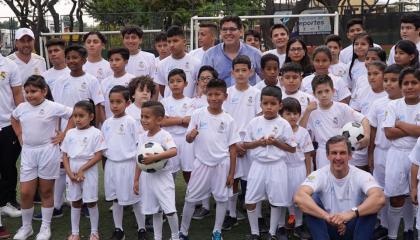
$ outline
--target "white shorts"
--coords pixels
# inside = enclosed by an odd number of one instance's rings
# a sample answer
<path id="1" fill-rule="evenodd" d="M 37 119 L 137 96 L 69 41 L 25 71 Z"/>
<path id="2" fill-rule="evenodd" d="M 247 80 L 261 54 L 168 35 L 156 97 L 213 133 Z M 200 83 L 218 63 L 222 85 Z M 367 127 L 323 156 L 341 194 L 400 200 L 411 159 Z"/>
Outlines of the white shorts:
<path id="1" fill-rule="evenodd" d="M 325 145 L 323 146 L 319 146 L 317 150 L 316 151 L 316 168 L 319 169 L 325 166 L 330 164 L 330 162 L 327 157 L 326 153 L 326 149 Z"/>
<path id="2" fill-rule="evenodd" d="M 379 185 L 383 188 L 384 188 L 385 184 L 385 171 L 386 161 L 386 157 L 388 150 L 389 149 L 384 149 L 377 147 L 375 147 L 374 152 L 374 166 L 373 175 Z"/>
<path id="3" fill-rule="evenodd" d="M 209 198 L 211 194 L 217 202 L 226 202 L 231 195 L 232 197 L 232 188 L 228 188 L 226 185 L 227 178 L 229 174 L 229 170 L 230 164 L 229 159 L 227 159 L 219 164 L 215 166 L 209 166 L 202 163 L 198 160 L 194 160 L 194 167 L 188 184 L 186 193 L 185 200 L 193 203 Z"/>
<path id="4" fill-rule="evenodd" d="M 300 163 L 302 164 L 287 164 L 288 185 L 288 195 L 290 199 L 291 203 L 293 201 L 293 197 L 299 187 L 306 178 L 306 169 L 305 162 Z"/>
<path id="5" fill-rule="evenodd" d="M 20 178 L 20 182 L 25 182 L 33 180 L 39 177 L 39 178 L 49 180 L 58 178 L 60 169 L 60 160 L 62 156 L 58 145 L 49 144 L 44 146 L 33 148 L 23 146 L 21 154 Z"/>
<path id="6" fill-rule="evenodd" d="M 84 172 L 85 180 L 82 182 L 75 182 L 71 181 L 69 177 L 66 177 L 67 189 L 66 195 L 68 200 L 73 202 L 81 200 L 85 203 L 89 203 L 98 201 L 98 185 L 99 181 L 98 176 L 98 168 L 97 164 L 96 164 Z M 87 161 L 75 160 L 70 160 L 70 167 L 73 173 L 77 173 L 79 170 Z"/>
<path id="7" fill-rule="evenodd" d="M 236 165 L 235 174 L 234 178 L 237 179 L 239 178 L 243 180 L 247 180 L 248 175 L 250 168 L 252 162 L 248 154 L 244 154 L 246 155 L 242 157 L 237 157 Z"/>
<path id="8" fill-rule="evenodd" d="M 406 195 L 410 193 L 409 187 L 411 162 L 408 157 L 410 150 L 406 149 L 402 150 L 391 147 L 387 153 L 385 171 L 385 195 L 389 197 L 399 196 L 402 195 Z"/>
<path id="9" fill-rule="evenodd" d="M 134 193 L 134 179 L 136 167 L 137 167 L 135 159 L 133 159 L 122 161 L 113 161 L 109 159 L 106 161 L 104 175 L 105 196 L 107 201 L 117 200 L 119 205 L 131 205 L 140 201 L 140 196 Z"/>
<path id="10" fill-rule="evenodd" d="M 168 169 L 170 169 L 172 173 L 179 172 L 177 171 L 181 170 L 185 172 L 191 172 L 193 168 L 194 155 L 193 152 L 193 144 L 186 142 L 186 140 L 185 135 L 173 135 L 173 138 L 177 147 L 177 155 L 169 160 L 168 165 Z"/>
<path id="11" fill-rule="evenodd" d="M 277 161 L 270 163 L 262 163 L 257 161 L 253 161 L 248 178 L 247 188 L 246 192 L 245 201 L 246 204 L 254 204 L 267 199 L 271 205 L 279 207 L 282 206 L 291 206 L 291 199 L 288 195 L 288 173 L 286 163 L 283 161 Z"/>
<path id="12" fill-rule="evenodd" d="M 419 230 L 420 230 L 420 220 L 419 222 L 420 216 L 420 208 L 417 206 L 413 205 L 414 209 L 416 209 L 416 229 Z M 420 185 L 418 185 L 417 190 L 419 194 L 420 191 Z"/>
<path id="13" fill-rule="evenodd" d="M 145 214 L 153 214 L 158 213 L 161 209 L 166 214 L 172 213 L 176 212 L 175 197 L 175 185 L 173 177 L 171 172 L 167 170 L 163 170 L 152 173 L 148 173 L 143 171 L 140 176 L 140 189 L 142 204 L 142 212 Z"/>

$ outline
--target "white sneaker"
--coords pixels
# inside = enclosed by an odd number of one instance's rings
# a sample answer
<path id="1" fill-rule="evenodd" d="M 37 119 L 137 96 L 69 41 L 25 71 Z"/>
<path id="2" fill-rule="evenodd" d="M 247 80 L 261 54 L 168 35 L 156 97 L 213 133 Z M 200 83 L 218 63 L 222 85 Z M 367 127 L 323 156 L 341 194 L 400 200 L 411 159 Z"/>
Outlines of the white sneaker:
<path id="1" fill-rule="evenodd" d="M 15 240 L 25 240 L 29 237 L 33 235 L 33 231 L 32 227 L 24 227 L 22 226 L 17 232 L 13 238 Z"/>
<path id="2" fill-rule="evenodd" d="M 21 217 L 21 211 L 9 203 L 8 203 L 1 209 L 2 211 L 2 215 L 3 215 L 15 218 L 17 217 Z"/>
<path id="3" fill-rule="evenodd" d="M 37 240 L 50 240 L 51 236 L 51 231 L 49 226 L 47 226 L 41 225 L 40 230 L 41 231 L 37 234 L 36 239 Z"/>

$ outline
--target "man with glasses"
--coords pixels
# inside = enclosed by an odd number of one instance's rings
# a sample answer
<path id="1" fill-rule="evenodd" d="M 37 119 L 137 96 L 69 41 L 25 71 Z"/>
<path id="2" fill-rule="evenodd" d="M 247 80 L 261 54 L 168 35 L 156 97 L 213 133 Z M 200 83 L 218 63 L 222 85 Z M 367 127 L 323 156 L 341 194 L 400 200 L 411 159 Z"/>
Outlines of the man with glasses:
<path id="1" fill-rule="evenodd" d="M 225 81 L 228 86 L 232 86 L 235 82 L 232 78 L 231 74 L 232 66 L 232 60 L 239 55 L 247 55 L 251 60 L 252 68 L 254 72 L 253 76 L 250 79 L 250 84 L 254 86 L 259 79 L 257 75 L 261 74 L 260 60 L 261 58 L 261 52 L 257 49 L 242 42 L 240 39 L 243 34 L 243 27 L 241 19 L 237 16 L 225 16 L 220 22 L 220 34 L 222 42 L 211 48 L 205 53 L 202 61 L 202 65 L 209 65 L 215 68 L 215 69 L 219 74 L 219 78 Z"/>

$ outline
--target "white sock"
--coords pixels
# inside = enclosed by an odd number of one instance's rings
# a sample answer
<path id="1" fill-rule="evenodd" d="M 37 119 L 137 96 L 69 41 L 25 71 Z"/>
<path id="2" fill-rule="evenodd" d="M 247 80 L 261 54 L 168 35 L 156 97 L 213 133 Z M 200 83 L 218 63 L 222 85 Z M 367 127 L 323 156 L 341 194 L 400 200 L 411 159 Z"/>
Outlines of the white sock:
<path id="1" fill-rule="evenodd" d="M 251 230 L 251 234 L 254 234 L 259 235 L 258 215 L 257 211 L 255 209 L 251 211 L 249 210 L 247 210 L 247 213 Z"/>
<path id="2" fill-rule="evenodd" d="M 389 202 L 389 198 L 386 198 L 386 201 L 384 206 L 379 212 L 378 216 L 380 220 L 381 226 L 385 227 L 383 228 L 388 228 L 388 216 Z"/>
<path id="3" fill-rule="evenodd" d="M 396 239 L 397 237 L 398 231 L 402 213 L 402 207 L 394 207 L 390 206 L 388 210 L 388 237 L 392 239 Z"/>
<path id="4" fill-rule="evenodd" d="M 188 231 L 190 226 L 190 224 L 195 208 L 195 204 L 187 201 L 185 201 L 184 205 L 182 218 L 180 232 L 186 236 L 188 235 Z"/>
<path id="5" fill-rule="evenodd" d="M 214 227 L 213 232 L 217 231 L 221 232 L 222 227 L 226 212 L 226 210 L 228 203 L 226 202 L 216 202 L 216 210 L 215 223 Z"/>
<path id="6" fill-rule="evenodd" d="M 136 221 L 138 226 L 138 230 L 143 229 L 145 229 L 145 215 L 142 213 L 141 208 L 141 204 L 142 203 L 138 202 L 133 205 L 133 208 L 136 219 Z"/>
<path id="7" fill-rule="evenodd" d="M 261 201 L 257 203 L 256 204 L 256 209 L 255 209 L 257 213 L 258 218 L 262 218 L 262 201 Z"/>
<path id="8" fill-rule="evenodd" d="M 271 206 L 270 226 L 269 232 L 271 235 L 275 235 L 277 230 L 277 225 L 280 221 L 280 219 L 282 215 L 283 207 L 277 207 Z"/>
<path id="9" fill-rule="evenodd" d="M 91 233 L 98 233 L 99 216 L 98 205 L 96 205 L 93 207 L 88 209 L 90 216 L 91 229 Z"/>
<path id="10" fill-rule="evenodd" d="M 21 209 L 22 219 L 22 226 L 24 227 L 28 227 L 32 228 L 32 219 L 34 211 L 34 207 L 27 209 Z"/>
<path id="11" fill-rule="evenodd" d="M 413 230 L 414 220 L 414 207 L 411 201 L 411 198 L 406 198 L 404 204 L 402 212 L 402 216 L 404 221 L 404 231 L 406 232 L 410 230 Z"/>
<path id="12" fill-rule="evenodd" d="M 47 208 L 43 207 L 41 207 L 42 219 L 42 225 L 49 227 L 50 227 L 51 223 L 52 215 L 53 215 L 54 207 Z"/>
<path id="13" fill-rule="evenodd" d="M 280 211 L 280 216 L 278 222 L 278 228 L 284 227 L 285 225 L 286 209 L 285 207 L 279 207 Z M 271 226 L 270 227 L 271 229 Z"/>
<path id="14" fill-rule="evenodd" d="M 79 235 L 79 226 L 80 222 L 81 208 L 77 208 L 71 207 L 71 220 L 72 234 L 77 235 Z"/>
<path id="15" fill-rule="evenodd" d="M 229 216 L 233 218 L 234 218 L 238 217 L 236 215 L 236 209 L 238 197 L 238 193 L 235 193 L 234 195 L 229 198 L 228 203 Z"/>
<path id="16" fill-rule="evenodd" d="M 302 225 L 303 223 L 303 214 L 301 210 L 297 207 L 293 207 L 295 215 L 295 227 L 298 227 Z"/>
<path id="17" fill-rule="evenodd" d="M 155 213 L 157 214 L 153 214 L 153 220 L 154 238 L 156 240 L 162 240 L 162 230 L 163 222 L 162 213 Z"/>
<path id="18" fill-rule="evenodd" d="M 168 222 L 169 225 L 171 230 L 171 240 L 178 240 L 179 238 L 179 228 L 178 217 L 176 213 L 175 213 L 171 215 L 166 215 Z"/>
<path id="19" fill-rule="evenodd" d="M 59 209 L 62 207 L 64 199 L 63 200 L 64 191 L 65 193 L 66 181 L 66 174 L 65 170 L 60 169 L 60 173 L 59 177 L 55 180 L 54 189 L 54 207 L 55 209 Z"/>
<path id="20" fill-rule="evenodd" d="M 202 204 L 203 208 L 207 209 L 205 210 L 210 210 L 210 200 L 211 199 L 207 198 L 203 200 L 202 199 Z"/>
<path id="21" fill-rule="evenodd" d="M 113 217 L 115 228 L 119 228 L 119 229 L 123 230 L 122 226 L 123 218 L 123 206 L 118 204 L 118 202 L 114 201 L 113 204 L 113 210 L 112 208 Z"/>

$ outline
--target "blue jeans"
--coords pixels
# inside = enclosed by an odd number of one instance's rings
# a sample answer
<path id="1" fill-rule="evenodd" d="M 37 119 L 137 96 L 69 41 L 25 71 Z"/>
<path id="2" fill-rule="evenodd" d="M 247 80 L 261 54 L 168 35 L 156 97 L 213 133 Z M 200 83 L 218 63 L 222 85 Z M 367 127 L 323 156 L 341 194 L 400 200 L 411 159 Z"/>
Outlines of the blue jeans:
<path id="1" fill-rule="evenodd" d="M 344 236 L 340 236 L 337 231 L 337 228 L 331 225 L 324 220 L 307 214 L 306 213 L 305 218 L 306 224 L 312 236 L 312 240 L 329 240 L 327 239 L 339 240 L 343 239 L 348 240 L 354 239 L 355 240 L 370 240 L 373 234 L 377 218 L 376 214 L 369 215 L 357 218 L 352 219 L 350 222 L 346 223 L 346 231 Z M 314 194 L 313 199 L 320 207 L 324 209 L 323 205 L 319 197 Z"/>

